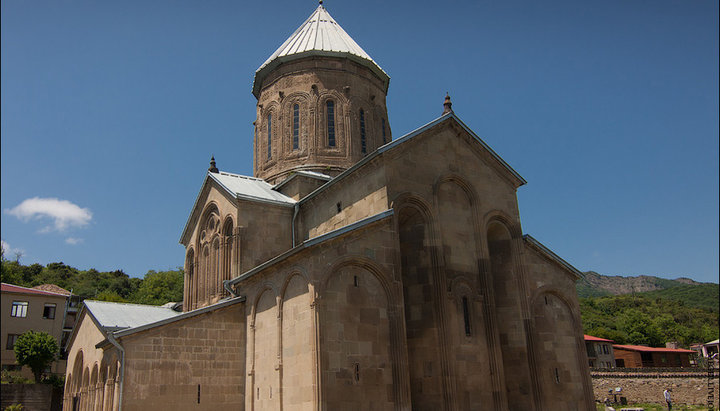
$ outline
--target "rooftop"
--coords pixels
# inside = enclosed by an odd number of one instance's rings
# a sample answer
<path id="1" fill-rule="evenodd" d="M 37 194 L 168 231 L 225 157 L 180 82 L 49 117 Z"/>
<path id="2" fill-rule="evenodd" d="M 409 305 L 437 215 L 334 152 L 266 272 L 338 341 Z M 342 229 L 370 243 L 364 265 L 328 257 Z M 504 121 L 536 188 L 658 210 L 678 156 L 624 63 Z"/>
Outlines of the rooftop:
<path id="1" fill-rule="evenodd" d="M 105 331 L 113 331 L 136 327 L 174 317 L 181 314 L 168 307 L 124 303 L 106 302 L 102 301 L 84 300 L 85 307 L 93 317 Z"/>
<path id="2" fill-rule="evenodd" d="M 208 175 L 236 197 L 243 199 L 262 201 L 285 205 L 293 205 L 296 201 L 273 189 L 273 185 L 270 184 L 261 179 L 252 177 L 239 175 L 221 171 L 217 173 L 208 173 Z"/>
<path id="3" fill-rule="evenodd" d="M 652 347 L 633 345 L 613 345 L 613 349 L 618 349 L 625 350 L 643 352 L 664 352 L 687 353 L 693 353 L 696 351 L 684 349 L 677 349 L 661 347 Z"/>
<path id="4" fill-rule="evenodd" d="M 264 78 L 272 69 L 285 62 L 309 56 L 324 56 L 347 57 L 371 69 L 385 84 L 386 90 L 389 83 L 389 76 L 373 60 L 343 29 L 321 4 L 306 21 L 257 69 L 253 87 L 253 93 L 257 98 Z"/>
<path id="5" fill-rule="evenodd" d="M 35 288 L 29 288 L 5 283 L 1 283 L 1 291 L 3 292 L 25 294 L 30 294 L 51 296 L 58 297 L 65 297 L 70 294 L 68 291 L 56 286 L 52 287 L 47 287 L 54 289 L 61 290 L 65 293 Z M 42 287 L 47 285 L 37 286 Z"/>
<path id="6" fill-rule="evenodd" d="M 614 342 L 613 340 L 605 339 L 588 335 L 584 335 L 584 340 L 587 341 L 606 342 Z"/>

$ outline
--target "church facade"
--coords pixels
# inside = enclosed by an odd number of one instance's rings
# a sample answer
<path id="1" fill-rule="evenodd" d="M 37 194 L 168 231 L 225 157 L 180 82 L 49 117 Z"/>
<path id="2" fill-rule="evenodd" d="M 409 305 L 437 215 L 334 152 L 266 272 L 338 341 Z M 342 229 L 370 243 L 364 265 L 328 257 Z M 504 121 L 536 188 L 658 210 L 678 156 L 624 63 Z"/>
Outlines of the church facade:
<path id="1" fill-rule="evenodd" d="M 250 410 L 476 410 L 594 410 L 575 283 L 578 271 L 521 229 L 516 192 L 526 181 L 457 117 L 447 97 L 440 117 L 401 137 L 393 139 L 386 106 L 389 77 L 321 5 L 256 72 L 252 93 L 258 99 L 255 125 L 253 177 L 220 171 L 213 160 L 179 241 L 186 249 L 183 313 L 153 312 L 153 319 L 140 308 L 90 304 L 83 314 L 70 350 L 65 398 L 66 409 L 214 409 L 221 406 Z M 119 326 L 116 319 L 134 315 L 140 319 Z"/>

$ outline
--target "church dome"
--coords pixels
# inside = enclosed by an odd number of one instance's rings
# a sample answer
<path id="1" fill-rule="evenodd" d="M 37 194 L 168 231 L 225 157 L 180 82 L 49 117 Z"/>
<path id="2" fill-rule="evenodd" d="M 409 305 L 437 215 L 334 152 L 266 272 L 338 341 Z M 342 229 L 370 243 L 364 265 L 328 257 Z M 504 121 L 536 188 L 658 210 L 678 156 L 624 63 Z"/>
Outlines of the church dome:
<path id="1" fill-rule="evenodd" d="M 312 56 L 323 56 L 348 58 L 368 68 L 382 80 L 386 93 L 389 83 L 389 77 L 383 70 L 344 30 L 333 18 L 325 8 L 320 4 L 310 17 L 257 69 L 253 85 L 253 94 L 258 97 L 264 79 L 271 71 L 281 64 L 294 60 Z"/>
<path id="2" fill-rule="evenodd" d="M 321 4 L 312 14 L 256 71 L 252 92 L 257 99 L 257 114 L 254 131 L 253 164 L 254 176 L 275 184 L 299 171 L 318 172 L 328 176 L 334 176 L 349 168 L 365 156 L 392 139 L 387 113 L 386 98 L 390 78 L 355 41 L 343 30 Z"/>

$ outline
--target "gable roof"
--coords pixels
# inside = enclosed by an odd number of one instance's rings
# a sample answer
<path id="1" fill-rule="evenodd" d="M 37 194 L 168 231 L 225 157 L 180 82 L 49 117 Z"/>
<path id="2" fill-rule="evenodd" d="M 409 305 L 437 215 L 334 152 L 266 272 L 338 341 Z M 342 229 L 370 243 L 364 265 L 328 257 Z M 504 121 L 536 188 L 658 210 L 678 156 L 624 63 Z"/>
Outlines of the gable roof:
<path id="1" fill-rule="evenodd" d="M 613 348 L 617 350 L 624 350 L 642 352 L 663 352 L 686 353 L 696 353 L 692 350 L 682 349 L 678 349 L 659 347 L 650 347 L 634 345 L 613 345 Z"/>
<path id="2" fill-rule="evenodd" d="M 605 339 L 584 334 L 584 340 L 586 341 L 605 342 L 614 342 L 613 340 Z"/>
<path id="3" fill-rule="evenodd" d="M 296 202 L 294 199 L 274 190 L 272 185 L 259 178 L 230 173 L 221 171 L 217 173 L 210 172 L 208 171 L 194 203 L 179 240 L 181 244 L 186 237 L 190 232 L 190 225 L 194 218 L 200 211 L 198 207 L 203 192 L 206 186 L 212 182 L 216 183 L 222 189 L 233 198 L 288 207 L 293 207 Z"/>
<path id="4" fill-rule="evenodd" d="M 84 307 L 104 333 L 140 326 L 174 317 L 181 314 L 167 307 L 136 304 L 110 302 L 90 300 L 84 300 Z"/>
<path id="5" fill-rule="evenodd" d="M 47 296 L 60 297 L 66 297 L 71 294 L 62 288 L 55 286 L 57 289 L 65 291 L 68 294 L 57 292 L 34 288 L 30 288 L 9 284 L 5 283 L 1 283 L 0 288 L 2 292 L 22 294 L 43 295 Z"/>
<path id="6" fill-rule="evenodd" d="M 73 294 L 69 291 L 65 289 L 54 284 L 44 284 L 33 287 L 33 289 L 34 289 L 51 292 L 68 296 L 72 295 Z"/>
<path id="7" fill-rule="evenodd" d="M 310 56 L 327 56 L 348 58 L 370 69 L 382 80 L 386 92 L 389 84 L 389 77 L 377 64 L 343 29 L 321 4 L 311 15 L 257 70 L 253 85 L 253 94 L 258 98 L 263 79 L 276 67 L 285 62 Z"/>
<path id="8" fill-rule="evenodd" d="M 364 157 L 358 162 L 303 198 L 299 200 L 301 204 L 309 200 L 324 190 L 351 174 L 356 170 L 383 153 L 392 150 L 431 129 L 445 122 L 454 121 L 473 139 L 480 144 L 482 148 L 486 150 L 499 166 L 508 172 L 515 181 L 518 187 L 528 183 L 522 177 L 476 134 L 466 125 L 460 120 L 454 112 L 449 112 L 413 131 L 378 148 Z"/>

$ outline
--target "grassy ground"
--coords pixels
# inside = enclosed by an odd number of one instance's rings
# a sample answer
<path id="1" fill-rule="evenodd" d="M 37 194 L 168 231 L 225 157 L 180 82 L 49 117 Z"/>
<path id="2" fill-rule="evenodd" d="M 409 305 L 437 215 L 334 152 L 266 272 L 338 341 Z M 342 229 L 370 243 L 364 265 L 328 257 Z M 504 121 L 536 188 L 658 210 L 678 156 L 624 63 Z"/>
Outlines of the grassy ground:
<path id="1" fill-rule="evenodd" d="M 668 409 L 666 405 L 642 403 L 633 403 L 635 404 L 621 405 L 614 405 L 615 410 L 619 411 L 623 408 L 642 408 L 646 411 L 663 411 Z M 672 410 L 675 411 L 706 411 L 708 410 L 707 406 L 689 405 L 674 404 Z M 597 404 L 597 411 L 605 411 L 606 407 L 602 404 Z"/>

